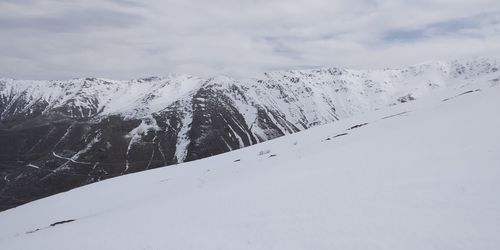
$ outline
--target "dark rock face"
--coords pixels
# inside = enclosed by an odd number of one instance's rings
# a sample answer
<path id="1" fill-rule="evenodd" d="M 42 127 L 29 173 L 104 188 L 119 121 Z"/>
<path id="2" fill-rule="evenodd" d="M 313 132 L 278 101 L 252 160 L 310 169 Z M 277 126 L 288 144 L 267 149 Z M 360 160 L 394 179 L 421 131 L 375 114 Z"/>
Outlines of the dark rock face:
<path id="1" fill-rule="evenodd" d="M 188 161 L 202 158 L 226 152 L 235 149 L 257 143 L 257 140 L 248 127 L 244 118 L 234 106 L 231 99 L 226 96 L 219 90 L 208 87 L 200 89 L 193 98 L 193 111 L 192 128 L 189 133 L 190 142 L 186 159 Z"/>
<path id="2" fill-rule="evenodd" d="M 0 130 L 0 146 L 1 162 L 0 169 L 2 177 L 0 183 L 2 190 L 0 199 L 1 209 L 6 209 L 38 198 L 43 197 L 103 179 L 119 175 L 123 172 L 124 163 L 128 142 L 124 136 L 141 120 L 124 120 L 119 117 L 109 117 L 98 123 L 86 121 L 78 121 L 71 119 L 52 120 L 48 117 L 40 117 L 37 122 L 27 121 L 32 124 L 12 128 L 8 122 L 5 128 Z"/>

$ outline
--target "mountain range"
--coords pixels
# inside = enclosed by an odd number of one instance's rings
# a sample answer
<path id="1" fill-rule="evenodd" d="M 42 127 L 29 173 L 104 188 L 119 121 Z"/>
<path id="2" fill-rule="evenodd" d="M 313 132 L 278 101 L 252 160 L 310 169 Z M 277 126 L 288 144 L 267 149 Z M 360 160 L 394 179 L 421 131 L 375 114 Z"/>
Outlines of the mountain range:
<path id="1" fill-rule="evenodd" d="M 331 68 L 267 72 L 256 78 L 237 79 L 226 76 L 203 78 L 186 75 L 174 75 L 123 81 L 95 78 L 87 78 L 59 81 L 43 81 L 0 79 L 0 210 L 4 210 L 38 199 L 98 181 L 135 172 L 201 159 L 256 144 L 321 125 L 332 123 L 361 114 L 416 100 L 450 89 L 471 86 L 479 81 L 498 85 L 500 75 L 498 60 L 485 58 L 472 59 L 424 63 L 399 69 L 361 70 Z"/>
<path id="2" fill-rule="evenodd" d="M 41 156 L 64 166 L 55 171 L 43 160 L 26 161 L 30 166 L 17 166 L 19 172 L 6 176 L 10 183 L 20 183 L 30 176 L 33 182 L 54 187 L 66 180 L 59 190 L 71 188 L 79 179 L 74 177 L 90 173 L 96 161 L 103 162 L 110 157 L 116 157 L 122 164 L 113 165 L 116 169 L 102 176 L 103 180 L 0 212 L 0 249 L 16 250 L 159 249 L 288 249 L 345 249 L 349 250 L 372 249 L 469 249 L 496 250 L 500 248 L 500 97 L 500 72 L 485 60 L 463 63 L 419 65 L 407 70 L 362 72 L 347 70 L 332 74 L 328 71 L 303 71 L 271 74 L 260 83 L 256 80 L 245 82 L 223 78 L 206 81 L 186 92 L 185 98 L 168 105 L 179 112 L 170 113 L 155 105 L 155 98 L 148 99 L 149 105 L 138 105 L 148 88 L 155 89 L 151 93 L 165 95 L 150 82 L 144 84 L 137 82 L 112 85 L 139 89 L 114 94 L 106 106 L 105 90 L 94 92 L 96 111 L 89 117 L 79 117 L 87 111 L 72 111 L 79 116 L 71 119 L 71 112 L 61 108 L 48 97 L 50 104 L 29 119 L 4 124 L 3 131 L 14 131 L 20 136 L 34 136 L 36 124 L 58 124 L 52 133 L 43 141 L 32 152 L 47 152 Z M 168 131 L 179 131 L 171 143 L 184 149 L 162 153 L 184 163 L 131 174 L 127 173 L 166 164 L 160 149 L 166 144 Z M 75 127 L 67 133 L 76 133 L 76 127 L 81 126 L 82 141 L 71 149 L 69 135 L 54 147 L 61 138 L 55 130 L 62 125 Z M 12 138 L 6 142 L 2 137 L 2 150 L 20 144 L 29 137 Z M 114 107 L 128 107 L 118 114 L 111 111 L 111 104 L 122 96 L 128 101 Z M 198 160 L 193 159 L 254 143 L 258 144 Z M 290 133 L 301 131 L 270 140 L 274 136 Z M 142 166 L 139 157 L 147 157 Z"/>

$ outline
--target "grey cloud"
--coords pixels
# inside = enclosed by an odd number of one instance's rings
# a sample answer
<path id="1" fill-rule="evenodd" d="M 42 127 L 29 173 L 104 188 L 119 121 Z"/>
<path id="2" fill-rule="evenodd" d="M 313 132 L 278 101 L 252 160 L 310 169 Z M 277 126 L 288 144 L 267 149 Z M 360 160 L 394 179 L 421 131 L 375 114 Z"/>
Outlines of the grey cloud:
<path id="1" fill-rule="evenodd" d="M 92 9 L 71 10 L 52 16 L 28 17 L 0 17 L 0 28 L 5 29 L 26 29 L 39 31 L 60 32 L 79 32 L 83 30 L 94 28 L 124 28 L 137 25 L 144 21 L 144 18 L 140 15 L 114 11 L 110 10 Z"/>
<path id="2" fill-rule="evenodd" d="M 145 2 L 143 1 L 125 0 L 109 0 L 112 2 L 116 4 L 125 6 L 130 7 L 145 7 L 147 6 Z"/>
<path id="3" fill-rule="evenodd" d="M 292 49 L 293 48 L 287 44 L 289 43 L 296 39 L 284 37 L 264 37 L 263 40 L 271 46 L 274 53 L 280 56 L 284 56 L 289 58 L 292 59 L 299 60 L 303 57 L 299 51 Z"/>
<path id="4" fill-rule="evenodd" d="M 31 3 L 35 2 L 35 0 L 0 0 L 0 4 L 5 4 L 3 3 L 11 4 L 15 4 L 19 5 Z"/>

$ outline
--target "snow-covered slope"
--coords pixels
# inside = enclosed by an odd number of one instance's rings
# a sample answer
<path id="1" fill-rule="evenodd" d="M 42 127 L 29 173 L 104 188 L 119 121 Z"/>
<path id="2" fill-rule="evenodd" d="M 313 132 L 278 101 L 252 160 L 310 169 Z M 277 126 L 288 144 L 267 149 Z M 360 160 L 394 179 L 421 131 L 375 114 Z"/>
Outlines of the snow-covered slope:
<path id="1" fill-rule="evenodd" d="M 500 249 L 500 213 L 500 88 L 498 80 L 485 79 L 464 86 L 460 85 L 414 101 L 359 115 L 228 153 L 182 164 L 110 179 L 40 200 L 0 213 L 0 249 L 24 249 L 309 249 Z"/>
<path id="2" fill-rule="evenodd" d="M 422 98 L 431 94 L 480 82 L 498 81 L 500 74 L 498 61 L 491 59 L 472 59 L 447 62 L 432 62 L 399 69 L 373 70 L 356 70 L 333 68 L 293 71 L 281 71 L 266 73 L 261 77 L 249 79 L 237 79 L 221 76 L 205 79 L 185 75 L 124 81 L 88 78 L 65 81 L 29 81 L 0 79 L 0 210 L 83 185 L 112 177 L 144 170 L 203 158 L 237 149 L 370 111 Z"/>

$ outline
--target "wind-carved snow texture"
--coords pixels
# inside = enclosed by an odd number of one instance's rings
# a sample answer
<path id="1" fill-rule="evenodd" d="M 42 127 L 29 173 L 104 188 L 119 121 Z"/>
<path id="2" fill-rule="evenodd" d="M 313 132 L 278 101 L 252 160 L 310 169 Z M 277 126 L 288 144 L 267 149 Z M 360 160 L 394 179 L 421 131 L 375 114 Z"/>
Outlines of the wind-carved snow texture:
<path id="1" fill-rule="evenodd" d="M 257 78 L 241 79 L 219 76 L 206 79 L 184 75 L 146 78 L 128 81 L 88 78 L 63 81 L 29 81 L 0 78 L 0 184 L 0 209 L 6 209 L 39 198 L 112 177 L 211 156 L 237 149 L 320 125 L 329 123 L 365 112 L 415 100 L 443 90 L 465 86 L 477 81 L 487 81 L 493 86 L 497 83 L 500 75 L 498 61 L 491 59 L 473 59 L 457 61 L 424 63 L 400 69 L 372 70 L 357 70 L 333 68 L 268 72 Z"/>

